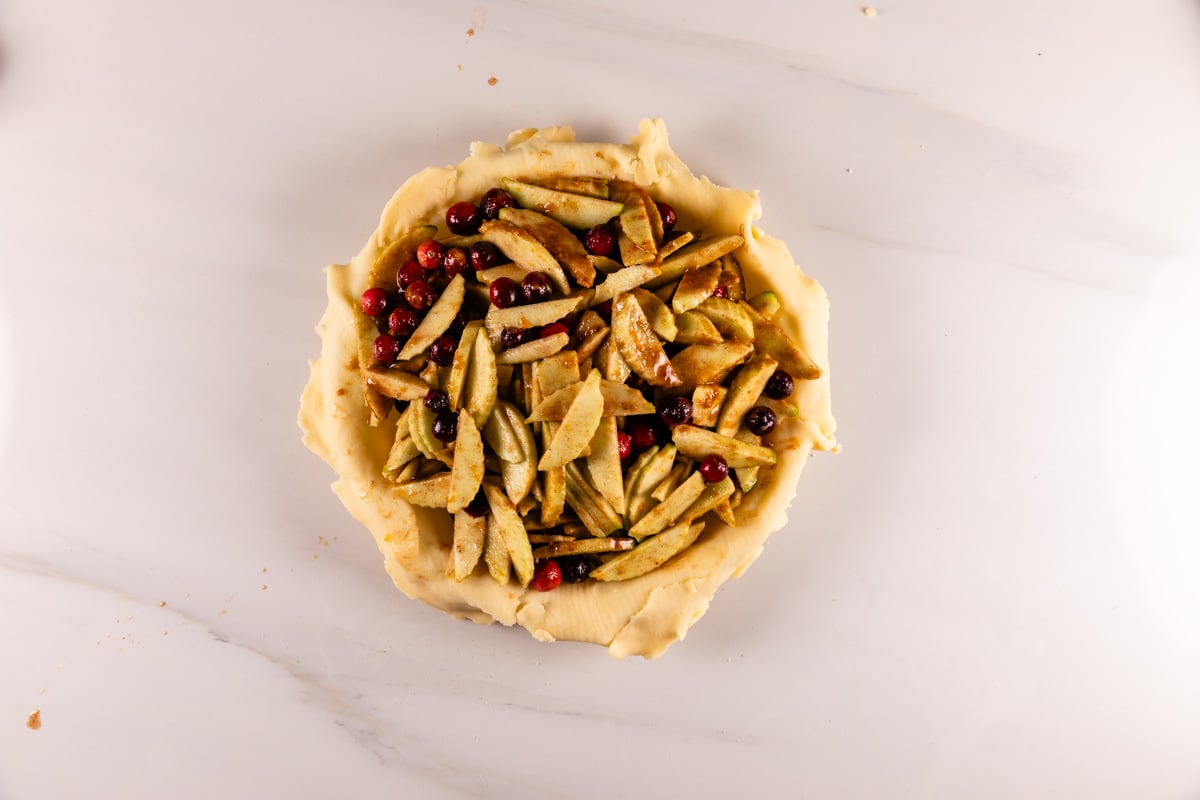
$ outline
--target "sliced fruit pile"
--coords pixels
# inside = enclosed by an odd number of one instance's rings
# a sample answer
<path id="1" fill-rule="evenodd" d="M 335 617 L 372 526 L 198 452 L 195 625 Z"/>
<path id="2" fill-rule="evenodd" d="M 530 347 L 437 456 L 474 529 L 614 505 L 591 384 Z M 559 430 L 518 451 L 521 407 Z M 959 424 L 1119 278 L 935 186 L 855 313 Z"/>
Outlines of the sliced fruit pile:
<path id="1" fill-rule="evenodd" d="M 398 412 L 395 438 L 383 474 L 414 505 L 446 509 L 454 518 L 450 571 L 461 582 L 483 561 L 495 580 L 549 591 L 562 582 L 625 580 L 655 570 L 696 542 L 710 512 L 729 525 L 737 525 L 736 507 L 759 483 L 759 469 L 775 464 L 775 452 L 763 443 L 781 417 L 795 416 L 794 381 L 816 379 L 822 372 L 772 320 L 780 302 L 770 290 L 748 298 L 735 253 L 745 242 L 737 233 L 707 236 L 676 230 L 675 210 L 628 181 L 565 177 L 534 184 L 507 179 L 476 202 L 457 202 L 445 211 L 445 232 L 432 224 L 409 232 L 379 255 L 360 300 L 360 364 L 373 425 Z"/>

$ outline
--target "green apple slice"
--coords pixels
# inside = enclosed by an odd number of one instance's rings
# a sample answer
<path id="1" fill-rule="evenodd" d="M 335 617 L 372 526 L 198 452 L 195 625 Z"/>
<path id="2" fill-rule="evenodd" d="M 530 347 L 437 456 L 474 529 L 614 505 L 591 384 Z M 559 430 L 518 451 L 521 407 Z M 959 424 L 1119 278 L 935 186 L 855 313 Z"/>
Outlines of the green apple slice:
<path id="1" fill-rule="evenodd" d="M 718 482 L 706 484 L 703 491 L 699 497 L 680 518 L 682 523 L 689 523 L 704 516 L 708 512 L 713 510 L 722 502 L 727 500 L 734 494 L 735 488 L 732 480 L 727 477 Z"/>
<path id="2" fill-rule="evenodd" d="M 473 517 L 464 511 L 454 514 L 453 543 L 453 573 L 455 581 L 460 582 L 472 574 L 481 557 L 485 541 L 487 521 L 485 517 Z"/>
<path id="3" fill-rule="evenodd" d="M 482 321 L 474 320 L 465 324 L 458 346 L 455 351 L 445 384 L 444 389 L 447 393 L 451 410 L 457 411 L 461 408 L 464 388 L 468 373 L 468 368 L 476 339 L 482 327 Z"/>
<path id="4" fill-rule="evenodd" d="M 605 280 L 596 286 L 589 302 L 589 306 L 596 306 L 607 301 L 613 300 L 618 294 L 629 291 L 656 277 L 660 271 L 654 266 L 631 266 L 619 270 L 607 276 Z"/>
<path id="5" fill-rule="evenodd" d="M 716 426 L 719 418 L 719 413 L 727 395 L 727 388 L 718 384 L 703 384 L 696 387 L 692 395 L 693 417 L 693 423 L 698 426 L 711 428 Z"/>
<path id="6" fill-rule="evenodd" d="M 610 535 L 622 528 L 621 517 L 595 488 L 584 477 L 577 464 L 570 463 L 565 468 L 567 501 L 579 516 L 581 522 L 593 536 L 601 537 Z"/>
<path id="7" fill-rule="evenodd" d="M 621 213 L 623 204 L 610 200 L 537 186 L 503 177 L 500 183 L 521 206 L 539 211 L 546 214 L 565 226 L 580 229 L 587 229 L 604 223 Z"/>
<path id="8" fill-rule="evenodd" d="M 626 181 L 614 180 L 609 182 L 612 199 L 623 203 L 623 208 L 618 218 L 618 228 L 626 237 L 632 247 L 648 255 L 652 262 L 657 252 L 657 245 L 655 241 L 654 232 L 647 208 L 647 196 L 638 186 Z M 626 258 L 626 250 L 622 248 L 622 261 L 627 264 L 640 263 Z M 661 219 L 659 223 L 661 229 Z"/>
<path id="9" fill-rule="evenodd" d="M 490 514 L 486 516 L 485 531 L 484 559 L 489 572 L 495 581 L 502 586 L 507 585 L 511 572 L 511 559 L 504 539 L 495 515 Z"/>
<path id="10" fill-rule="evenodd" d="M 588 253 L 577 237 L 565 227 L 551 217 L 529 209 L 504 208 L 499 211 L 499 219 L 527 229 L 570 274 L 580 286 L 589 287 L 593 284 L 596 272 L 588 257 Z"/>
<path id="11" fill-rule="evenodd" d="M 669 342 L 675 341 L 678 331 L 675 316 L 662 300 L 652 293 L 644 289 L 636 288 L 630 292 L 636 299 L 655 333 L 662 339 Z"/>
<path id="12" fill-rule="evenodd" d="M 721 334 L 707 317 L 697 311 L 689 311 L 675 316 L 677 331 L 675 339 L 675 344 L 719 344 L 722 340 Z"/>
<path id="13" fill-rule="evenodd" d="M 591 451 L 587 458 L 588 471 L 593 485 L 618 514 L 624 514 L 625 502 L 616 420 L 613 416 L 605 415 L 601 420 L 591 442 Z"/>
<path id="14" fill-rule="evenodd" d="M 450 513 L 456 513 L 466 507 L 474 498 L 478 492 L 483 479 L 485 470 L 483 445 L 479 430 L 467 408 L 459 411 L 453 461 L 451 472 L 451 487 L 448 498 L 446 508 Z"/>
<path id="15" fill-rule="evenodd" d="M 542 272 L 559 291 L 565 294 L 570 291 L 570 286 L 561 265 L 547 249 L 530 231 L 502 220 L 488 220 L 481 225 L 480 232 L 484 239 L 497 247 L 510 259 L 519 266 L 530 272 Z"/>
<path id="16" fill-rule="evenodd" d="M 749 304 L 743 303 L 742 307 L 747 311 L 753 323 L 755 344 L 760 351 L 768 354 L 777 360 L 781 368 L 787 371 L 795 380 L 814 380 L 822 376 L 822 370 L 773 321 L 766 318 L 753 309 Z"/>
<path id="17" fill-rule="evenodd" d="M 742 270 L 736 259 L 730 253 L 721 257 L 721 273 L 719 282 L 726 287 L 728 299 L 734 302 L 739 302 L 745 299 L 745 282 Z"/>
<path id="18" fill-rule="evenodd" d="M 741 467 L 734 470 L 738 485 L 743 493 L 748 493 L 755 488 L 758 483 L 758 479 L 760 467 L 756 466 Z M 742 427 L 733 435 L 737 440 L 756 445 L 761 444 L 761 437 Z"/>
<path id="19" fill-rule="evenodd" d="M 489 331 L 498 337 L 505 328 L 514 327 L 524 329 L 544 326 L 556 322 L 579 308 L 587 298 L 585 294 L 532 304 L 515 306 L 503 309 L 490 306 L 485 318 L 485 324 Z"/>
<path id="20" fill-rule="evenodd" d="M 778 363 L 770 355 L 761 354 L 754 357 L 739 369 L 729 387 L 728 393 L 721 410 L 716 429 L 717 433 L 724 436 L 732 436 L 741 428 L 743 419 L 750 408 L 756 404 L 768 381 L 778 367 Z"/>
<path id="21" fill-rule="evenodd" d="M 730 371 L 749 356 L 754 351 L 754 345 L 748 342 L 726 342 L 721 344 L 703 345 L 691 345 L 676 354 L 671 362 L 682 385 L 692 387 L 708 383 L 721 383 Z"/>
<path id="22" fill-rule="evenodd" d="M 532 552 L 535 560 L 585 554 L 591 554 L 628 551 L 632 549 L 635 541 L 626 537 L 607 537 L 599 538 L 594 537 L 585 539 L 579 539 L 550 543 Z"/>
<path id="23" fill-rule="evenodd" d="M 658 257 L 660 262 L 666 259 L 684 246 L 692 242 L 694 238 L 694 234 L 688 230 L 677 235 L 671 239 L 663 243 L 659 250 Z"/>
<path id="24" fill-rule="evenodd" d="M 700 472 L 694 472 L 685 481 L 672 491 L 668 497 L 644 515 L 628 532 L 629 536 L 641 540 L 659 533 L 677 521 L 699 497 L 703 491 L 705 482 Z"/>
<path id="25" fill-rule="evenodd" d="M 485 336 L 476 336 L 473 344 L 471 357 L 467 372 L 465 392 L 466 399 L 465 406 L 471 413 L 477 427 L 482 427 L 492 413 L 498 394 L 498 378 L 496 360 L 490 340 Z"/>
<path id="26" fill-rule="evenodd" d="M 639 545 L 628 552 L 617 555 L 592 571 L 590 575 L 593 579 L 604 581 L 617 581 L 631 579 L 648 573 L 661 566 L 695 542 L 705 526 L 701 523 L 691 525 L 684 523 L 672 527 Z"/>
<path id="27" fill-rule="evenodd" d="M 631 488 L 626 493 L 627 503 L 625 517 L 627 529 L 638 522 L 650 508 L 653 502 L 652 493 L 654 489 L 673 469 L 678 450 L 676 445 L 669 444 L 662 447 L 646 464 L 639 472 Z"/>
<path id="28" fill-rule="evenodd" d="M 522 454 L 522 458 L 518 462 L 501 461 L 501 474 L 505 491 L 511 501 L 518 504 L 529 499 L 536 483 L 537 474 L 537 452 L 533 436 L 517 408 L 507 401 L 498 401 L 493 418 L 502 417 L 511 431 Z"/>
<path id="29" fill-rule="evenodd" d="M 589 255 L 589 260 L 598 273 L 609 274 L 616 272 L 624 268 L 621 262 L 606 256 Z"/>
<path id="30" fill-rule="evenodd" d="M 422 454 L 430 458 L 441 459 L 445 446 L 433 436 L 433 423 L 437 415 L 422 403 L 412 403 L 408 410 L 408 420 L 410 436 Z"/>
<path id="31" fill-rule="evenodd" d="M 510 463 L 522 463 L 526 458 L 526 451 L 518 437 L 518 432 L 513 428 L 509 416 L 505 413 L 505 407 L 510 405 L 506 401 L 498 400 L 494 412 L 487 421 L 482 431 L 484 439 L 502 461 Z"/>
<path id="32" fill-rule="evenodd" d="M 405 360 L 413 358 L 422 353 L 439 337 L 448 329 L 461 309 L 465 294 L 465 282 L 461 273 L 453 278 L 400 351 L 398 360 Z"/>
<path id="33" fill-rule="evenodd" d="M 592 356 L 607 339 L 610 333 L 610 329 L 606 327 L 590 334 L 578 345 L 577 352 L 581 364 Z"/>
<path id="34" fill-rule="evenodd" d="M 609 199 L 610 193 L 607 180 L 599 178 L 577 177 L 559 177 L 540 181 L 539 185 L 544 188 L 605 199 Z"/>
<path id="35" fill-rule="evenodd" d="M 363 370 L 363 377 L 367 385 L 387 397 L 403 401 L 418 400 L 424 397 L 428 392 L 430 387 L 425 381 L 414 375 L 398 370 L 391 370 L 373 366 Z"/>
<path id="36" fill-rule="evenodd" d="M 442 472 L 432 477 L 403 484 L 396 487 L 396 491 L 409 503 L 416 506 L 445 509 L 449 495 L 452 480 L 450 472 Z"/>
<path id="37" fill-rule="evenodd" d="M 631 369 L 652 385 L 669 387 L 681 385 L 681 381 L 636 298 L 626 293 L 617 296 L 613 306 L 612 319 L 612 336 L 622 356 Z"/>
<path id="38" fill-rule="evenodd" d="M 603 416 L 607 417 L 628 416 L 654 413 L 656 407 L 636 389 L 623 384 L 601 379 L 600 392 L 603 402 Z M 564 419 L 569 408 L 582 390 L 583 385 L 580 381 L 566 386 L 547 397 L 538 404 L 528 418 L 528 422 L 549 421 L 560 421 Z"/>
<path id="39" fill-rule="evenodd" d="M 609 381 L 623 384 L 629 377 L 631 371 L 613 341 L 611 334 L 600 347 L 596 355 L 596 364 L 601 371 L 605 379 Z"/>
<path id="40" fill-rule="evenodd" d="M 475 273 L 477 280 L 490 286 L 492 282 L 499 278 L 504 277 L 508 278 L 519 284 L 523 281 L 524 277 L 529 274 L 529 270 L 524 269 L 516 264 L 504 264 L 502 265 L 481 270 L 479 270 Z"/>
<path id="41" fill-rule="evenodd" d="M 576 351 L 571 350 L 558 353 L 541 361 L 536 365 L 535 378 L 541 396 L 545 397 L 553 394 L 567 386 L 579 383 L 581 379 L 579 369 L 579 358 Z M 554 421 L 561 421 L 562 417 L 557 417 Z"/>
<path id="42" fill-rule="evenodd" d="M 768 320 L 773 319 L 780 309 L 781 305 L 776 293 L 770 290 L 759 292 L 748 300 L 749 305 L 762 316 Z"/>
<path id="43" fill-rule="evenodd" d="M 496 359 L 498 364 L 510 365 L 536 362 L 555 354 L 562 350 L 569 344 L 570 338 L 569 334 L 560 332 L 551 336 L 537 339 L 516 346 L 500 353 Z"/>
<path id="44" fill-rule="evenodd" d="M 715 297 L 710 297 L 698 305 L 695 310 L 707 317 L 724 337 L 742 341 L 754 341 L 754 329 L 752 321 L 747 310 L 737 303 L 727 299 Z"/>
<path id="45" fill-rule="evenodd" d="M 773 465 L 776 461 L 775 453 L 769 448 L 742 441 L 694 426 L 685 424 L 676 426 L 673 431 L 673 440 L 680 453 L 695 459 L 701 459 L 712 454 L 722 456 L 730 468 Z"/>
<path id="46" fill-rule="evenodd" d="M 491 515 L 506 546 L 516 575 L 522 586 L 527 586 L 532 578 L 534 569 L 532 550 L 524 527 L 513 503 L 499 487 L 486 483 L 482 485 L 491 510 Z"/>
<path id="47" fill-rule="evenodd" d="M 682 313 L 697 307 L 705 300 L 711 297 L 718 284 L 720 275 L 720 267 L 716 262 L 687 271 L 681 278 L 672 299 L 672 309 L 677 313 Z"/>
<path id="48" fill-rule="evenodd" d="M 600 388 L 601 378 L 598 370 L 592 370 L 565 414 L 560 427 L 539 462 L 538 468 L 543 471 L 555 467 L 564 466 L 584 453 L 594 435 L 604 411 L 604 400 Z"/>
<path id="49" fill-rule="evenodd" d="M 669 258 L 664 259 L 660 265 L 661 275 L 649 283 L 645 288 L 654 289 L 679 279 L 690 270 L 716 261 L 726 254 L 744 245 L 745 239 L 739 234 L 720 234 L 695 241 L 681 248 Z"/>
<path id="50" fill-rule="evenodd" d="M 635 245 L 633 240 L 622 230 L 618 231 L 617 240 L 621 261 L 627 265 L 635 265 L 652 264 L 655 260 L 656 256 L 654 252 L 641 249 Z"/>

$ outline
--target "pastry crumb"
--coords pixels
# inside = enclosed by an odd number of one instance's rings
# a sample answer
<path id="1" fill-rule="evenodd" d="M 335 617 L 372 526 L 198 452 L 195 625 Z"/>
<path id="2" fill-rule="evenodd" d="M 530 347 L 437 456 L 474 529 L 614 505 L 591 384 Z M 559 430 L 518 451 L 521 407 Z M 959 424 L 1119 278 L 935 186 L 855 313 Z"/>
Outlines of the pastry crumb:
<path id="1" fill-rule="evenodd" d="M 457 63 L 456 66 L 458 71 L 461 72 L 463 71 L 463 67 L 461 63 Z"/>
<path id="2" fill-rule="evenodd" d="M 268 568 L 265 566 L 263 566 L 261 570 L 263 574 L 268 572 Z"/>
<path id="3" fill-rule="evenodd" d="M 471 27 L 466 30 L 466 36 L 469 38 L 474 36 L 476 32 L 474 28 L 472 27 Z"/>
<path id="4" fill-rule="evenodd" d="M 876 16 L 878 12 L 874 7 L 863 7 L 862 12 L 866 17 L 870 18 Z"/>
<path id="5" fill-rule="evenodd" d="M 166 606 L 166 601 L 161 601 L 158 603 L 158 607 L 162 608 Z"/>
<path id="6" fill-rule="evenodd" d="M 495 86 L 499 82 L 497 78 L 493 75 L 488 78 L 487 84 L 491 86 Z"/>
<path id="7" fill-rule="evenodd" d="M 264 584 L 260 586 L 261 591 L 262 590 L 267 590 L 268 586 L 265 584 Z"/>
<path id="8" fill-rule="evenodd" d="M 317 536 L 317 544 L 320 546 L 329 546 L 329 541 L 322 536 Z"/>
<path id="9" fill-rule="evenodd" d="M 41 726 L 42 726 L 40 709 L 36 709 L 28 715 L 26 722 L 26 727 L 32 730 L 40 730 Z"/>

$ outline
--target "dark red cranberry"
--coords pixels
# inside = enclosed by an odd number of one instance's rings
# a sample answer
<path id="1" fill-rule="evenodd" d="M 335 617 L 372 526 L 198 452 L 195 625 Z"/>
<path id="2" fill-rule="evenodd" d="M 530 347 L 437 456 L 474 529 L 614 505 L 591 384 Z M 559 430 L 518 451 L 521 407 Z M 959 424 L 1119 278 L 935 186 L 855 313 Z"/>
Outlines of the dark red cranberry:
<path id="1" fill-rule="evenodd" d="M 377 362 L 384 364 L 390 364 L 395 361 L 401 349 L 398 340 L 393 336 L 386 334 L 381 334 L 374 340 L 373 347 L 373 353 Z"/>
<path id="2" fill-rule="evenodd" d="M 511 349 L 526 342 L 527 330 L 515 327 L 504 328 L 501 334 L 501 343 L 505 349 Z"/>
<path id="3" fill-rule="evenodd" d="M 608 300 L 594 307 L 594 309 L 603 319 L 610 319 L 612 312 L 612 301 Z"/>
<path id="4" fill-rule="evenodd" d="M 475 518 L 483 517 L 488 512 L 490 507 L 484 492 L 480 490 L 470 503 L 464 509 L 467 514 Z"/>
<path id="5" fill-rule="evenodd" d="M 521 290 L 527 302 L 532 303 L 541 302 L 549 299 L 551 295 L 551 288 L 549 280 L 545 274 L 540 272 L 530 272 L 522 279 Z"/>
<path id="6" fill-rule="evenodd" d="M 713 291 L 712 297 L 727 299 L 728 295 L 728 291 L 726 287 L 722 285 L 718 285 Z"/>
<path id="7" fill-rule="evenodd" d="M 360 299 L 360 303 L 363 313 L 371 317 L 378 317 L 384 314 L 389 304 L 389 295 L 384 289 L 375 287 L 365 290 Z"/>
<path id="8" fill-rule="evenodd" d="M 692 421 L 692 403 L 687 397 L 680 395 L 669 399 L 660 407 L 659 416 L 664 423 L 671 427 Z"/>
<path id="9" fill-rule="evenodd" d="M 388 329 L 394 335 L 407 337 L 413 333 L 419 324 L 419 319 L 417 314 L 411 308 L 401 307 L 394 310 L 388 318 Z"/>
<path id="10" fill-rule="evenodd" d="M 444 335 L 434 341 L 429 350 L 429 359 L 435 364 L 442 367 L 449 366 L 452 362 L 457 345 L 454 339 Z"/>
<path id="11" fill-rule="evenodd" d="M 560 322 L 556 322 L 549 325 L 544 326 L 539 334 L 539 338 L 547 338 L 556 335 L 560 333 L 569 334 L 567 326 Z"/>
<path id="12" fill-rule="evenodd" d="M 468 264 L 468 257 L 466 252 L 461 248 L 455 247 L 446 250 L 442 258 L 442 264 L 447 275 L 451 278 L 460 274 L 465 270 Z"/>
<path id="13" fill-rule="evenodd" d="M 430 389 L 423 399 L 424 406 L 431 411 L 438 412 L 449 410 L 449 400 L 448 395 L 445 391 L 438 389 Z"/>
<path id="14" fill-rule="evenodd" d="M 457 416 L 448 410 L 445 410 L 438 413 L 433 423 L 433 434 L 435 438 L 442 442 L 447 443 L 455 440 L 457 435 Z"/>
<path id="15" fill-rule="evenodd" d="M 442 263 L 444 249 L 441 243 L 434 240 L 428 240 L 418 245 L 416 257 L 419 263 L 425 270 L 432 270 L 438 268 Z"/>
<path id="16" fill-rule="evenodd" d="M 587 556 L 576 556 L 559 559 L 559 565 L 562 572 L 562 581 L 569 583 L 579 583 L 587 579 L 594 568 L 594 561 Z"/>
<path id="17" fill-rule="evenodd" d="M 632 444 L 639 449 L 645 449 L 657 445 L 661 441 L 658 421 L 656 417 L 648 416 L 629 417 L 627 421 L 625 431 L 632 438 Z"/>
<path id="18" fill-rule="evenodd" d="M 663 224 L 664 234 L 671 231 L 675 225 L 677 220 L 677 216 L 673 207 L 666 203 L 662 202 L 656 202 L 657 207 Z"/>
<path id="19" fill-rule="evenodd" d="M 492 282 L 489 287 L 489 295 L 492 304 L 499 308 L 506 308 L 516 305 L 521 293 L 515 281 L 506 277 L 499 277 Z"/>
<path id="20" fill-rule="evenodd" d="M 397 284 L 400 289 L 404 290 L 415 281 L 424 280 L 426 275 L 424 268 L 416 260 L 410 260 L 401 267 L 397 274 Z"/>
<path id="21" fill-rule="evenodd" d="M 611 256 L 616 249 L 617 241 L 616 234 L 608 224 L 602 224 L 589 229 L 585 236 L 584 243 L 585 248 L 589 254 L 597 256 Z"/>
<path id="22" fill-rule="evenodd" d="M 768 434 L 775 428 L 776 422 L 776 416 L 774 412 L 766 406 L 759 405 L 750 409 L 745 418 L 745 423 L 748 429 L 753 433 L 759 436 L 764 436 Z"/>
<path id="23" fill-rule="evenodd" d="M 794 389 L 794 381 L 791 375 L 783 369 L 777 369 L 768 380 L 763 391 L 766 396 L 772 399 L 781 400 L 788 398 L 792 393 Z"/>
<path id="24" fill-rule="evenodd" d="M 563 580 L 563 573 L 558 563 L 552 559 L 548 559 L 539 563 L 531 582 L 531 587 L 540 592 L 548 592 L 558 587 Z"/>
<path id="25" fill-rule="evenodd" d="M 500 261 L 500 252 L 491 242 L 481 241 L 471 245 L 468 256 L 471 267 L 476 271 L 490 268 L 496 266 Z"/>
<path id="26" fill-rule="evenodd" d="M 484 194 L 480 202 L 480 210 L 485 218 L 491 220 L 497 218 L 501 209 L 514 207 L 515 203 L 513 198 L 506 190 L 499 188 L 493 188 Z"/>
<path id="27" fill-rule="evenodd" d="M 448 209 L 445 216 L 448 228 L 454 233 L 460 235 L 470 235 L 477 232 L 483 220 L 483 216 L 475 205 L 466 201 L 452 204 Z"/>
<path id="28" fill-rule="evenodd" d="M 627 433 L 619 431 L 617 435 L 619 458 L 623 461 L 631 455 L 632 451 L 632 437 Z"/>
<path id="29" fill-rule="evenodd" d="M 446 332 L 446 335 L 452 337 L 456 342 L 460 339 L 465 328 L 466 322 L 463 316 L 458 315 L 451 323 Z"/>
<path id="30" fill-rule="evenodd" d="M 703 478 L 706 482 L 713 483 L 719 482 L 725 479 L 728 475 L 729 469 L 726 461 L 722 456 L 715 454 L 707 455 L 702 461 L 699 470 Z"/>
<path id="31" fill-rule="evenodd" d="M 415 310 L 420 311 L 427 310 L 433 303 L 436 298 L 434 289 L 427 281 L 419 280 L 409 284 L 405 291 L 405 298 L 410 306 Z"/>

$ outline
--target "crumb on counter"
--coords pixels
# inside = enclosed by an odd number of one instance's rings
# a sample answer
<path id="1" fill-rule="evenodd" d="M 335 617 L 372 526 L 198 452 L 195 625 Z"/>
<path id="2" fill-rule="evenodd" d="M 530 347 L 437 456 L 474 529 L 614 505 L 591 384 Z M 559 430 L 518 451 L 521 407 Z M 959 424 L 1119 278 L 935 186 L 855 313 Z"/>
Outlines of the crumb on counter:
<path id="1" fill-rule="evenodd" d="M 870 6 L 862 8 L 862 12 L 867 18 L 875 17 L 878 13 L 876 8 Z"/>
<path id="2" fill-rule="evenodd" d="M 474 28 L 475 27 L 469 27 L 466 31 L 466 36 L 469 38 L 474 36 L 476 32 Z"/>
<path id="3" fill-rule="evenodd" d="M 494 75 L 490 75 L 487 82 L 491 86 L 495 86 L 499 81 Z"/>
<path id="4" fill-rule="evenodd" d="M 41 726 L 42 726 L 40 709 L 36 709 L 31 713 L 29 714 L 26 720 L 26 727 L 32 730 L 40 730 Z"/>
<path id="5" fill-rule="evenodd" d="M 166 601 L 161 601 L 158 603 L 158 607 L 162 608 L 166 606 Z"/>

